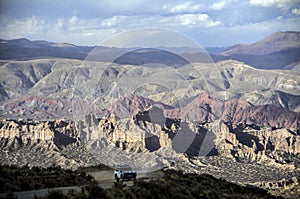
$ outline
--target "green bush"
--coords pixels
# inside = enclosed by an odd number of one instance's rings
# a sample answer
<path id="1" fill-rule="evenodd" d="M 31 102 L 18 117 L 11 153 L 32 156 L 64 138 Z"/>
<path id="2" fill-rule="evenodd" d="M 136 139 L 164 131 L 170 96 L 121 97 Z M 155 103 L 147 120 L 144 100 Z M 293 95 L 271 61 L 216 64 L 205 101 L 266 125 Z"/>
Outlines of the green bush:
<path id="1" fill-rule="evenodd" d="M 3 184 L 0 187 L 0 193 L 5 193 L 9 191 L 15 192 L 18 191 L 23 191 L 39 189 L 48 188 L 67 186 L 85 185 L 90 183 L 89 182 L 94 182 L 94 178 L 92 176 L 88 175 L 82 170 L 79 171 L 65 170 L 59 167 L 55 167 L 45 168 L 35 167 L 29 168 L 28 166 L 18 167 L 13 165 L 9 166 L 0 166 L 0 184 Z"/>
<path id="2" fill-rule="evenodd" d="M 12 192 L 33 189 L 47 188 L 57 186 L 65 186 L 88 185 L 83 187 L 81 192 L 71 191 L 65 195 L 61 192 L 57 191 L 50 192 L 46 198 L 56 198 L 89 199 L 93 198 L 98 199 L 112 199 L 116 198 L 125 199 L 162 199 L 173 198 L 183 199 L 204 198 L 208 199 L 213 198 L 219 198 L 259 199 L 261 198 L 266 199 L 277 198 L 271 195 L 266 191 L 258 188 L 241 186 L 227 181 L 223 179 L 217 179 L 210 175 L 206 174 L 199 175 L 195 174 L 185 174 L 180 171 L 170 170 L 162 171 L 161 177 L 156 179 L 146 181 L 141 179 L 134 182 L 132 186 L 126 186 L 126 184 L 116 183 L 109 189 L 104 189 L 98 186 L 92 176 L 86 175 L 83 168 L 77 171 L 65 170 L 58 167 L 53 167 L 46 169 L 33 167 L 33 168 L 24 167 L 20 168 L 13 166 L 0 166 L 0 183 L 4 186 L 0 186 L 1 193 L 9 193 L 8 197 L 13 198 Z"/>

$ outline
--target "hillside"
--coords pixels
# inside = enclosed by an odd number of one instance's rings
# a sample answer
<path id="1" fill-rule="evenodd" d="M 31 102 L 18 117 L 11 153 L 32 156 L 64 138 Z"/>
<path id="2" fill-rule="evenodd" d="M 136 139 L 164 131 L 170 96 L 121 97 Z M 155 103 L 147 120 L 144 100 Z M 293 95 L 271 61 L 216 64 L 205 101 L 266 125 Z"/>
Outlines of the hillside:
<path id="1" fill-rule="evenodd" d="M 215 60 L 233 59 L 244 62 L 252 66 L 257 68 L 270 69 L 284 69 L 284 67 L 290 64 L 300 61 L 299 55 L 300 53 L 300 32 L 276 32 L 258 42 L 249 45 L 245 44 L 239 44 L 227 49 L 220 54 L 222 56 L 216 56 Z"/>
<path id="2" fill-rule="evenodd" d="M 295 49 L 300 48 L 300 32 L 276 32 L 267 37 L 262 40 L 252 44 L 248 45 L 244 44 L 245 45 L 236 45 L 222 52 L 222 55 L 244 54 L 253 55 L 265 55 L 294 48 Z"/>
<path id="3" fill-rule="evenodd" d="M 19 47 L 23 50 L 14 54 L 8 59 L 0 61 L 0 152 L 1 165 L 36 166 L 47 167 L 56 165 L 69 169 L 104 164 L 111 167 L 121 164 L 128 164 L 135 168 L 150 171 L 170 167 L 190 173 L 208 173 L 218 178 L 222 178 L 243 185 L 248 184 L 281 194 L 282 190 L 295 190 L 299 184 L 300 124 L 300 79 L 299 62 L 291 63 L 283 70 L 272 70 L 258 69 L 246 63 L 230 59 L 233 56 L 248 58 L 261 56 L 270 66 L 274 63 L 265 58 L 274 55 L 276 59 L 282 58 L 282 52 L 292 50 L 288 43 L 296 39 L 287 32 L 287 36 L 276 35 L 255 44 L 253 48 L 261 48 L 270 44 L 281 51 L 262 51 L 263 55 L 255 54 L 248 50 L 240 51 L 245 54 L 217 55 L 227 59 L 214 64 L 204 51 L 198 60 L 190 63 L 185 59 L 191 56 L 191 61 L 196 52 L 188 53 L 189 49 L 180 47 L 181 55 L 160 49 L 124 49 L 100 47 L 95 49 L 86 60 L 81 60 L 78 53 L 81 48 L 70 44 L 58 44 L 42 41 L 29 41 L 25 39 L 2 42 L 7 49 L 11 44 L 11 49 Z M 71 58 L 49 58 L 50 54 L 61 52 L 60 56 L 64 57 L 75 48 Z M 250 46 L 238 46 L 240 50 Z M 114 60 L 110 60 L 116 55 L 121 55 Z M 88 52 L 83 49 L 81 56 Z M 28 55 L 21 52 L 27 49 Z M 14 55 L 17 60 L 10 60 Z M 260 59 L 249 59 L 255 62 Z"/>
<path id="4" fill-rule="evenodd" d="M 25 38 L 19 38 L 21 39 L 7 40 L 0 40 L 0 55 L 0 59 L 5 60 L 24 60 L 42 58 L 47 58 L 52 57 L 59 58 L 82 59 L 84 59 L 87 55 L 94 47 L 77 46 L 72 44 L 62 43 L 57 43 L 45 41 L 31 41 Z"/>
<path id="5" fill-rule="evenodd" d="M 213 176 L 206 174 L 198 175 L 171 170 L 159 171 L 155 172 L 157 177 L 150 179 L 139 179 L 131 186 L 127 186 L 124 184 L 116 183 L 110 188 L 105 189 L 98 186 L 96 181 L 90 175 L 86 176 L 84 169 L 74 171 L 68 170 L 63 170 L 59 168 L 51 168 L 45 169 L 37 167 L 30 169 L 27 167 L 17 168 L 19 167 L 1 167 L 0 169 L 1 175 L 0 180 L 5 183 L 6 186 L 1 189 L 0 193 L 7 193 L 6 197 L 13 193 L 9 191 L 31 190 L 38 188 L 51 188 L 56 186 L 71 185 L 82 185 L 81 191 L 73 190 L 66 194 L 63 194 L 60 190 L 53 191 L 49 191 L 48 195 L 44 197 L 35 196 L 35 198 L 77 198 L 85 199 L 86 198 L 105 198 L 109 199 L 118 198 L 187 198 L 199 198 L 203 197 L 208 198 L 214 198 L 218 197 L 227 198 L 231 198 L 235 196 L 239 198 L 282 198 L 273 196 L 266 191 L 262 189 L 249 186 L 243 186 L 220 179 L 214 178 Z M 53 183 L 58 180 L 59 184 Z M 30 174 L 29 178 L 26 174 Z M 58 175 L 61 178 L 57 179 Z M 19 179 L 19 181 L 14 180 Z"/>
<path id="6" fill-rule="evenodd" d="M 0 40 L 0 54 L 0 59 L 5 60 L 30 60 L 40 58 L 63 58 L 84 60 L 88 57 L 90 61 L 113 62 L 125 65 L 127 64 L 136 65 L 151 63 L 155 60 L 167 65 L 174 65 L 187 62 L 181 58 L 187 58 L 189 62 L 198 62 L 207 63 L 212 61 L 206 54 L 204 50 L 186 47 L 182 48 L 162 47 L 166 50 L 157 49 L 119 48 L 114 48 L 102 46 L 95 47 L 81 46 L 77 46 L 72 44 L 62 43 L 58 43 L 43 41 L 31 41 L 22 37 L 22 39 L 6 40 Z M 256 68 L 265 69 L 284 69 L 289 65 L 300 61 L 299 55 L 300 53 L 300 32 L 293 32 L 278 32 L 274 33 L 262 40 L 251 44 L 238 44 L 231 47 L 224 47 L 220 48 L 212 47 L 205 48 L 215 62 L 219 61 L 232 59 L 243 62 Z M 174 51 L 178 55 L 174 56 Z"/>
<path id="7" fill-rule="evenodd" d="M 247 65 L 236 61 L 226 61 L 220 62 L 216 65 L 210 64 L 199 64 L 180 68 L 176 71 L 172 71 L 168 66 L 164 67 L 160 66 L 155 68 L 140 66 L 114 64 L 107 67 L 102 63 L 85 62 L 85 67 L 79 67 L 82 61 L 67 59 L 39 59 L 30 61 L 7 61 L 0 68 L 1 105 L 0 110 L 2 117 L 32 117 L 33 112 L 38 118 L 46 118 L 42 115 L 38 116 L 39 112 L 32 109 L 38 107 L 41 113 L 49 112 L 49 118 L 70 117 L 73 113 L 66 112 L 71 108 L 74 95 L 83 98 L 93 99 L 101 103 L 108 102 L 113 99 L 108 92 L 114 82 L 118 81 L 118 87 L 114 88 L 116 93 L 130 82 L 128 89 L 128 94 L 135 92 L 139 95 L 145 96 L 155 101 L 164 103 L 173 107 L 184 106 L 190 102 L 190 99 L 203 92 L 209 92 L 214 97 L 223 101 L 238 98 L 245 100 L 256 106 L 270 104 L 297 112 L 300 112 L 299 87 L 299 72 L 297 68 L 283 71 L 258 70 Z M 158 81 L 159 78 L 160 83 L 151 86 L 152 91 L 144 86 L 141 86 L 139 82 L 149 83 Z M 39 106 L 29 108 L 28 106 L 33 103 Z M 81 92 L 74 93 L 74 88 Z M 60 104 L 65 105 L 57 108 Z"/>

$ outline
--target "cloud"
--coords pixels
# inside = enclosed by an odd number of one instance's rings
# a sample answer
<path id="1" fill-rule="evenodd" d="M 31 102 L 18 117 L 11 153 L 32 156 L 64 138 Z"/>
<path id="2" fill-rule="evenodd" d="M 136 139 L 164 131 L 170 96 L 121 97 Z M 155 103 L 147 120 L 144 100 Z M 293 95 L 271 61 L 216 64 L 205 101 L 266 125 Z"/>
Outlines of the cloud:
<path id="1" fill-rule="evenodd" d="M 119 32 L 140 28 L 149 27 L 160 27 L 178 31 L 187 34 L 198 41 L 205 46 L 226 46 L 241 42 L 244 43 L 255 41 L 274 32 L 279 31 L 290 30 L 299 31 L 300 18 L 294 17 L 295 18 L 276 17 L 272 19 L 243 23 L 235 23 L 229 24 L 213 17 L 207 13 L 201 13 L 199 14 L 181 14 L 145 16 L 143 15 L 129 15 L 131 16 L 118 15 L 105 18 L 81 18 L 77 15 L 73 15 L 65 18 L 61 17 L 53 20 L 46 20 L 38 16 L 34 16 L 23 19 L 19 19 L 14 17 L 4 16 L 0 16 L 0 26 L 2 27 L 0 33 L 0 38 L 9 39 L 24 37 L 34 40 L 45 40 L 57 42 L 67 42 L 82 45 L 97 45 L 112 35 Z M 295 15 L 299 10 L 294 10 Z"/>
<path id="2" fill-rule="evenodd" d="M 295 15 L 300 15 L 300 8 L 297 9 L 297 8 L 293 9 L 292 8 L 292 13 Z"/>
<path id="3" fill-rule="evenodd" d="M 211 7 L 209 7 L 213 10 L 222 10 L 230 1 L 223 0 L 223 1 L 213 3 Z"/>
<path id="4" fill-rule="evenodd" d="M 97 44 L 117 31 L 114 28 L 106 29 L 101 28 L 101 20 L 97 18 L 93 19 L 83 19 L 76 16 L 72 16 L 68 18 L 59 18 L 55 20 L 49 20 L 47 21 L 35 16 L 23 19 L 19 19 L 2 15 L 0 18 L 0 25 L 2 28 L 0 32 L 0 38 L 5 39 L 10 39 L 21 38 L 25 37 L 29 39 L 36 40 L 46 40 L 58 42 L 67 42 L 82 45 L 93 45 Z"/>
<path id="5" fill-rule="evenodd" d="M 107 27 L 112 27 L 117 25 L 117 23 L 119 23 L 122 18 L 121 16 L 116 16 L 109 18 L 105 19 L 101 22 L 101 26 L 105 27 L 109 28 Z M 124 17 L 123 18 L 124 20 Z"/>
<path id="6" fill-rule="evenodd" d="M 250 43 L 258 41 L 258 40 L 262 39 L 268 35 L 278 31 L 287 30 L 296 31 L 294 30 L 299 30 L 299 26 L 297 25 L 300 23 L 300 19 L 298 18 L 292 18 L 286 19 L 282 17 L 278 17 L 278 18 L 271 20 L 255 23 L 243 24 L 245 25 L 231 27 L 227 29 L 227 31 L 240 33 L 248 36 L 249 38 Z M 254 32 L 257 34 L 251 35 L 249 34 L 249 32 Z M 248 39 L 244 38 L 240 38 L 245 41 Z"/>
<path id="7" fill-rule="evenodd" d="M 283 18 L 276 18 L 276 19 L 260 22 L 255 23 L 251 23 L 240 25 L 230 26 L 230 27 L 222 25 L 223 26 L 218 26 L 213 28 L 204 30 L 200 28 L 196 27 L 191 31 L 183 31 L 188 35 L 193 38 L 197 38 L 198 43 L 204 46 L 229 46 L 240 43 L 249 44 L 256 42 L 275 32 L 282 31 L 288 31 L 286 30 L 295 31 L 299 31 L 300 18 L 291 18 L 287 19 Z"/>
<path id="8" fill-rule="evenodd" d="M 151 27 L 159 27 L 179 31 L 187 34 L 197 40 L 206 43 L 205 45 L 222 45 L 233 44 L 244 39 L 246 43 L 251 37 L 254 42 L 256 35 L 266 36 L 273 31 L 286 31 L 290 30 L 299 31 L 300 29 L 299 24 L 300 4 L 299 0 L 215 0 L 209 1 L 179 0 L 164 0 L 160 1 L 140 0 L 119 1 L 115 0 L 106 0 L 100 1 L 90 0 L 82 1 L 66 0 L 62 2 L 59 0 L 45 0 L 41 1 L 37 0 L 24 1 L 16 0 L 4 0 L 0 5 L 0 23 L 1 29 L 0 34 L 0 38 L 7 39 L 22 37 L 26 37 L 33 40 L 40 39 L 58 42 L 66 42 L 84 45 L 94 45 L 105 39 L 115 33 L 138 28 Z M 207 39 L 201 39 L 205 35 Z"/>
<path id="9" fill-rule="evenodd" d="M 178 4 L 166 4 L 163 6 L 163 10 L 168 11 L 166 12 L 176 14 L 180 13 L 184 14 L 202 12 L 212 10 L 220 10 L 222 9 L 232 1 L 230 0 L 220 0 L 222 1 L 215 2 L 211 4 L 212 3 L 204 3 L 206 2 L 198 3 L 186 2 Z"/>
<path id="10" fill-rule="evenodd" d="M 68 42 L 83 45 L 93 45 L 117 32 L 139 28 L 148 27 L 157 27 L 168 28 L 177 30 L 181 30 L 186 27 L 191 28 L 195 27 L 208 28 L 212 28 L 221 25 L 221 21 L 213 20 L 206 14 L 175 14 L 177 15 L 163 16 L 155 15 L 157 16 L 127 16 L 119 15 L 101 19 L 97 18 L 90 19 L 80 18 L 75 15 L 65 18 L 58 18 L 55 20 L 44 20 L 36 16 L 23 19 L 18 19 L 13 17 L 1 16 L 0 20 L 0 24 L 2 28 L 0 34 L 0 38 L 7 39 L 11 39 L 23 37 L 36 40 L 43 39 L 59 42 Z M 93 36 L 95 43 L 89 43 L 85 38 Z"/>
<path id="11" fill-rule="evenodd" d="M 38 32 L 43 32 L 45 27 L 45 21 L 35 16 L 33 16 L 29 18 L 23 19 L 19 19 L 19 20 L 13 17 L 5 16 L 1 15 L 3 16 L 0 16 L 0 26 L 2 27 L 0 33 L 0 37 L 5 38 L 12 38 L 25 37 L 27 36 L 36 34 Z"/>
<path id="12" fill-rule="evenodd" d="M 84 33 L 91 30 L 96 30 L 100 28 L 101 24 L 101 19 L 98 18 L 90 19 L 79 18 L 78 16 L 74 15 L 73 16 L 66 18 L 58 18 L 56 21 L 56 22 L 47 21 L 48 26 L 53 27 L 57 31 L 64 32 L 62 31 L 69 32 L 73 32 Z"/>
<path id="13" fill-rule="evenodd" d="M 171 28 L 175 27 L 184 26 L 192 27 L 197 26 L 204 28 L 209 28 L 221 25 L 221 21 L 216 20 L 216 21 L 212 20 L 207 14 L 175 14 L 177 15 L 163 16 L 157 16 L 159 15 L 153 16 L 115 16 L 105 19 L 101 22 L 101 26 L 105 28 L 118 27 L 127 29 L 132 28 L 140 28 L 149 26 L 162 27 L 167 27 Z"/>
<path id="14" fill-rule="evenodd" d="M 298 0 L 250 0 L 250 4 L 257 6 L 270 7 L 280 7 L 278 8 L 287 7 L 291 7 L 298 2 L 296 1 Z"/>
<path id="15" fill-rule="evenodd" d="M 193 4 L 190 2 L 187 2 L 176 5 L 172 5 L 168 4 L 163 6 L 163 10 L 165 10 L 170 13 L 191 13 L 200 11 L 204 9 L 203 5 L 199 4 Z"/>
<path id="16" fill-rule="evenodd" d="M 215 21 L 211 20 L 209 16 L 206 14 L 185 14 L 183 15 L 179 15 L 178 14 L 177 19 L 182 26 L 194 26 L 198 24 L 206 28 L 209 28 L 221 25 L 221 21 Z"/>
<path id="17" fill-rule="evenodd" d="M 77 26 L 79 22 L 78 17 L 74 15 L 70 17 L 69 20 L 69 24 L 72 26 Z"/>

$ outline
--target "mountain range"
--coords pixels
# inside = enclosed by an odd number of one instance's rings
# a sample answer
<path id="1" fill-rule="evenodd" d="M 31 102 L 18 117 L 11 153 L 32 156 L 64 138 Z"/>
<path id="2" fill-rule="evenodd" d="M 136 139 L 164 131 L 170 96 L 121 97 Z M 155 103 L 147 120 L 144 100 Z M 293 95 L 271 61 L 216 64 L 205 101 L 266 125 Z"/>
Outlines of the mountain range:
<path id="1" fill-rule="evenodd" d="M 300 61 L 299 55 L 300 53 L 300 32 L 295 32 L 290 31 L 286 32 L 277 32 L 259 41 L 252 44 L 239 44 L 229 47 L 209 47 L 205 48 L 214 61 L 218 61 L 232 59 L 243 62 L 256 68 L 265 69 L 283 69 L 287 67 L 292 67 Z M 58 43 L 43 41 L 31 41 L 22 37 L 21 39 L 7 40 L 0 40 L 0 59 L 5 60 L 24 60 L 42 58 L 49 58 L 53 57 L 60 58 L 67 58 L 84 60 L 96 46 L 78 46 L 66 43 Z M 121 60 L 112 60 L 122 64 L 136 64 L 147 63 L 147 60 L 161 60 L 163 57 L 168 56 L 163 50 L 155 49 L 143 50 L 144 56 L 141 56 L 140 52 L 135 52 L 130 49 L 105 47 L 106 46 L 98 46 L 97 50 L 101 56 L 97 58 L 97 61 L 110 61 L 117 55 L 130 51 L 128 55 Z M 176 52 L 184 57 L 199 57 L 197 50 L 188 47 L 186 48 L 167 48 L 171 51 Z M 200 61 L 207 62 L 207 60 L 197 59 L 193 61 Z M 176 64 L 176 60 L 168 64 Z M 135 60 L 139 58 L 140 61 Z"/>
<path id="2" fill-rule="evenodd" d="M 221 51 L 221 55 L 233 59 L 237 60 L 242 61 L 252 66 L 257 68 L 270 69 L 283 69 L 289 65 L 295 63 L 299 62 L 300 46 L 300 32 L 278 32 L 269 36 L 262 40 L 255 43 L 249 45 L 245 44 L 239 44 L 231 47 L 222 52 Z M 223 59 L 224 57 L 219 58 Z"/>
<path id="3" fill-rule="evenodd" d="M 69 44 L 21 39 L 0 41 L 0 130 L 1 164 L 10 164 L 47 167 L 57 165 L 66 168 L 104 164 L 112 167 L 117 164 L 129 164 L 136 168 L 152 170 L 168 167 L 174 167 L 187 172 L 206 173 L 245 185 L 258 186 L 277 192 L 293 190 L 299 188 L 300 148 L 300 60 L 299 53 L 300 45 L 299 32 L 279 32 L 251 45 L 237 45 L 225 48 L 207 48 L 210 56 L 204 51 L 188 48 L 161 48 L 129 49 L 105 47 L 86 47 Z"/>

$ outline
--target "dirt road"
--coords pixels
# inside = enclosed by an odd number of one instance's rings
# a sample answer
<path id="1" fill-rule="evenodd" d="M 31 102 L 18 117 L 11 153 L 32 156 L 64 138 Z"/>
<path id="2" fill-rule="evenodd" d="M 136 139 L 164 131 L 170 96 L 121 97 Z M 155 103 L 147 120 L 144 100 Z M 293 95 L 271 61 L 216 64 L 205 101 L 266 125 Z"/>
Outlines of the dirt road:
<path id="1" fill-rule="evenodd" d="M 58 190 L 64 193 L 65 194 L 67 194 L 70 190 L 81 191 L 81 190 L 83 186 L 71 186 L 69 187 L 60 187 L 48 189 L 44 189 L 27 191 L 18 192 L 14 192 L 14 195 L 19 199 L 33 199 L 35 196 L 39 197 L 43 197 L 49 194 L 49 192 Z M 87 172 L 87 174 L 89 174 L 93 176 L 98 183 L 99 186 L 103 188 L 108 188 L 112 187 L 115 181 L 113 174 L 113 170 L 98 170 L 100 171 Z M 145 179 L 153 177 L 153 174 L 141 171 L 137 171 L 137 177 L 138 179 L 142 178 Z M 128 186 L 132 186 L 133 182 L 131 181 L 127 181 L 129 182 L 123 182 Z M 0 198 L 5 198 L 7 194 L 0 194 Z"/>

